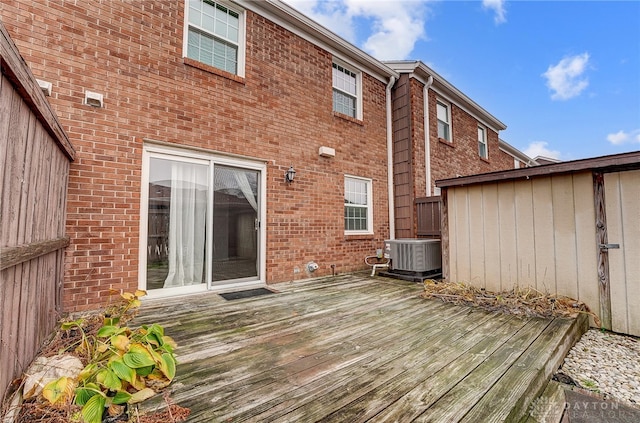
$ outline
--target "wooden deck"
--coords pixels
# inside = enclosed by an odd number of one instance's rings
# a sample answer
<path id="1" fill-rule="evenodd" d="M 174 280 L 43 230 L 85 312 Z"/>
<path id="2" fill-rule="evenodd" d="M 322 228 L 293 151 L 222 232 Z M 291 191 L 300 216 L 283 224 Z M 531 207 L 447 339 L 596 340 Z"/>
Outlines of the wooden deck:
<path id="1" fill-rule="evenodd" d="M 419 298 L 421 284 L 375 277 L 345 275 L 273 286 L 279 293 L 249 299 L 226 301 L 214 293 L 195 296 L 144 302 L 135 324 L 159 322 L 178 343 L 178 374 L 173 384 L 171 397 L 178 404 L 190 408 L 192 422 L 265 421 L 290 422 L 428 421 L 439 422 L 482 422 L 519 421 L 526 413 L 530 403 L 542 392 L 548 380 L 584 328 L 585 320 L 521 318 Z M 145 406 L 151 409 L 163 405 L 159 399 Z"/>

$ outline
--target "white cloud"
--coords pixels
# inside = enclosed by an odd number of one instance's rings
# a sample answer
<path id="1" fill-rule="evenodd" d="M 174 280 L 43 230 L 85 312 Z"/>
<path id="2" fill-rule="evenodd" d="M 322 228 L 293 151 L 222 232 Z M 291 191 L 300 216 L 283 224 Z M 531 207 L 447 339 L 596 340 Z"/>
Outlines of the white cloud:
<path id="1" fill-rule="evenodd" d="M 590 56 L 586 52 L 582 54 L 563 58 L 558 64 L 549 66 L 546 72 L 541 75 L 547 79 L 547 85 L 553 92 L 551 98 L 554 100 L 566 100 L 578 96 L 589 84 L 587 77 L 582 77 L 587 68 L 588 63 Z"/>
<path id="2" fill-rule="evenodd" d="M 506 22 L 506 18 L 505 1 L 507 0 L 483 0 L 482 2 L 483 8 L 488 9 L 493 9 L 495 12 L 494 21 L 496 24 L 500 24 Z"/>
<path id="3" fill-rule="evenodd" d="M 426 37 L 424 28 L 426 19 L 427 1 L 373 0 L 335 0 L 331 1 L 313 0 L 284 0 L 289 4 L 322 25 L 343 37 L 350 42 L 359 46 L 379 60 L 406 59 L 410 56 L 417 41 Z M 358 20 L 364 20 L 368 21 L 364 40 L 357 40 L 358 34 L 357 28 Z"/>
<path id="4" fill-rule="evenodd" d="M 533 158 L 540 156 L 556 159 L 560 160 L 561 153 L 556 150 L 552 150 L 548 148 L 548 143 L 544 141 L 537 141 L 529 144 L 529 145 L 524 151 L 525 154 L 530 157 Z"/>
<path id="5" fill-rule="evenodd" d="M 355 34 L 353 22 L 353 17 L 348 12 L 345 2 L 341 1 L 303 0 L 283 0 L 287 3 L 321 25 L 329 29 L 352 43 L 355 43 Z"/>
<path id="6" fill-rule="evenodd" d="M 611 144 L 616 145 L 620 145 L 628 143 L 640 143 L 640 128 L 632 131 L 628 132 L 621 130 L 615 133 L 608 134 L 607 139 Z"/>
<path id="7" fill-rule="evenodd" d="M 607 139 L 611 144 L 615 145 L 619 145 L 625 143 L 629 138 L 629 134 L 625 132 L 621 129 L 620 131 L 616 133 L 612 133 L 607 135 Z"/>
<path id="8" fill-rule="evenodd" d="M 373 21 L 372 32 L 363 45 L 364 49 L 380 60 L 405 59 L 409 57 L 413 50 L 415 43 L 419 40 L 425 38 L 425 19 L 426 10 L 424 2 L 408 2 L 381 0 L 377 1 L 365 0 L 347 0 L 350 10 L 357 16 L 363 16 Z"/>

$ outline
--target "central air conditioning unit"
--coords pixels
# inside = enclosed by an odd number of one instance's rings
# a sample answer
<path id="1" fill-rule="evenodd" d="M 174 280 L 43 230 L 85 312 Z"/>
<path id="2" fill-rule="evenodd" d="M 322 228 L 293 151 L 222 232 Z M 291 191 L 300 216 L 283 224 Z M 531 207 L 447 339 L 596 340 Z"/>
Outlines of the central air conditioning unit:
<path id="1" fill-rule="evenodd" d="M 413 272 L 431 272 L 442 269 L 441 242 L 439 239 L 397 239 L 395 240 L 388 240 L 384 242 L 388 245 L 389 255 L 391 259 L 391 266 L 393 270 Z"/>

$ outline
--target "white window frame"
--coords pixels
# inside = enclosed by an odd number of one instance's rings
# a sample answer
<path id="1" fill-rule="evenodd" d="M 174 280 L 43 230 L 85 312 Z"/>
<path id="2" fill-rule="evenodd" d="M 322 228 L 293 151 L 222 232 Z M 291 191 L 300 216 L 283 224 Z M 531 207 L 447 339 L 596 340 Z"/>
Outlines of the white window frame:
<path id="1" fill-rule="evenodd" d="M 437 131 L 438 138 L 444 140 L 451 143 L 453 138 L 452 135 L 451 108 L 451 103 L 441 98 L 437 98 L 436 103 L 436 120 L 438 124 Z M 446 108 L 447 122 L 441 121 L 438 117 L 438 104 Z M 439 123 L 442 122 L 446 124 L 448 128 L 448 138 L 440 137 L 439 130 Z"/>
<path id="2" fill-rule="evenodd" d="M 267 214 L 266 210 L 267 192 L 267 168 L 266 163 L 259 161 L 254 161 L 249 158 L 229 157 L 203 151 L 199 149 L 195 150 L 152 143 L 148 143 L 143 146 L 143 157 L 141 181 L 139 241 L 138 272 L 138 288 L 146 291 L 147 267 L 147 252 L 149 183 L 150 158 L 157 158 L 167 159 L 192 163 L 207 164 L 209 168 L 209 178 L 212 182 L 215 165 L 224 165 L 260 171 L 260 183 L 259 198 L 260 210 L 259 217 L 261 224 L 259 230 L 259 242 L 258 249 L 259 259 L 258 278 L 250 281 L 231 282 L 226 285 L 213 284 L 211 261 L 207 257 L 206 282 L 202 284 L 176 288 L 166 288 L 148 291 L 147 299 L 157 298 L 201 292 L 209 290 L 218 291 L 246 286 L 262 285 L 266 284 L 266 248 Z M 208 187 L 207 227 L 213 228 L 213 183 Z M 207 253 L 213 251 L 213 238 L 212 233 L 207 236 L 206 242 Z"/>
<path id="3" fill-rule="evenodd" d="M 488 153 L 487 132 L 486 127 L 485 127 L 481 125 L 477 125 L 478 133 L 478 153 L 480 157 L 486 160 L 488 160 Z M 484 156 L 481 151 L 481 145 L 485 146 L 484 147 Z M 482 140 L 480 136 L 480 135 L 480 131 L 482 131 Z"/>
<path id="4" fill-rule="evenodd" d="M 201 32 L 207 33 L 212 37 L 228 43 L 237 44 L 237 68 L 236 75 L 240 77 L 245 77 L 246 44 L 246 14 L 245 10 L 240 8 L 236 5 L 232 4 L 225 0 L 210 0 L 214 3 L 216 3 L 238 14 L 239 17 L 238 39 L 237 43 L 227 40 L 200 27 L 189 23 L 189 6 L 190 0 L 185 0 L 184 26 L 183 31 L 183 57 L 189 58 L 188 53 L 188 39 L 190 26 L 192 26 Z M 225 72 L 229 72 L 224 69 L 218 68 L 205 62 L 199 62 Z M 191 60 L 200 61 L 190 57 Z"/>
<path id="5" fill-rule="evenodd" d="M 344 182 L 345 190 L 346 192 L 346 187 L 347 180 L 351 180 L 364 183 L 366 187 L 367 203 L 365 206 L 354 205 L 350 205 L 350 207 L 358 207 L 367 208 L 367 228 L 364 230 L 347 230 L 345 225 L 345 235 L 368 235 L 373 234 L 373 198 L 372 179 L 366 178 L 350 175 L 344 175 Z M 343 197 L 347 196 L 345 191 L 343 193 Z M 347 205 L 345 202 L 344 207 L 346 211 Z"/>
<path id="6" fill-rule="evenodd" d="M 332 89 L 332 109 L 334 112 L 341 113 L 335 109 L 335 105 L 333 102 L 333 92 L 337 91 L 351 97 L 354 94 L 342 90 L 333 84 L 333 66 L 337 65 L 354 74 L 355 74 L 356 86 L 355 116 L 352 117 L 359 120 L 363 120 L 362 105 L 362 72 L 353 66 L 334 58 L 331 67 Z"/>

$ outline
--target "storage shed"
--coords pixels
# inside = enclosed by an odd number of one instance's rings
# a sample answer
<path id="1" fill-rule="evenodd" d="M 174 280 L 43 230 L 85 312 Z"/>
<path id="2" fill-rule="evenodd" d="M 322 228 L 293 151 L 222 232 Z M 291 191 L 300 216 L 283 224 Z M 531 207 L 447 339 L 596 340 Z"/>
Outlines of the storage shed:
<path id="1" fill-rule="evenodd" d="M 443 275 L 447 280 L 466 283 L 493 291 L 532 287 L 540 292 L 572 297 L 583 302 L 601 318 L 603 328 L 623 333 L 640 336 L 640 181 L 640 152 L 628 153 L 437 181 L 436 185 L 442 189 L 443 204 L 442 223 Z"/>

